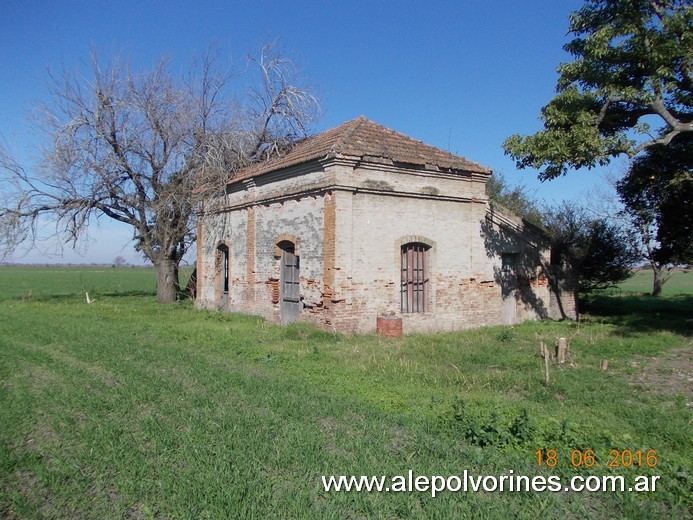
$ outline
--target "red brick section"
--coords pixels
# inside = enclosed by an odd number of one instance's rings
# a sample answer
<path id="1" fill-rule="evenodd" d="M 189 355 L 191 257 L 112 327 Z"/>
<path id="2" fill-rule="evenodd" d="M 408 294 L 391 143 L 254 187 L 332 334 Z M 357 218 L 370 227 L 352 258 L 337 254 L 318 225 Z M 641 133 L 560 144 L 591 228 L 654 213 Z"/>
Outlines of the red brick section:
<path id="1" fill-rule="evenodd" d="M 376 333 L 381 336 L 394 338 L 402 336 L 402 317 L 378 317 L 377 320 Z"/>
<path id="2" fill-rule="evenodd" d="M 460 173 L 491 173 L 490 169 L 444 150 L 429 145 L 371 121 L 362 116 L 316 136 L 301 140 L 285 155 L 251 166 L 239 172 L 231 182 L 233 183 L 269 172 L 315 160 L 338 156 L 362 157 L 367 156 L 389 159 L 394 162 L 422 166 L 430 165 Z"/>
<path id="3" fill-rule="evenodd" d="M 265 283 L 270 286 L 271 292 L 272 304 L 275 305 L 279 304 L 280 298 L 280 280 L 276 278 L 269 278 Z"/>
<path id="4" fill-rule="evenodd" d="M 536 278 L 530 280 L 530 285 L 533 287 L 544 287 L 548 286 L 549 282 L 547 277 L 543 270 L 544 269 L 542 269 Z"/>

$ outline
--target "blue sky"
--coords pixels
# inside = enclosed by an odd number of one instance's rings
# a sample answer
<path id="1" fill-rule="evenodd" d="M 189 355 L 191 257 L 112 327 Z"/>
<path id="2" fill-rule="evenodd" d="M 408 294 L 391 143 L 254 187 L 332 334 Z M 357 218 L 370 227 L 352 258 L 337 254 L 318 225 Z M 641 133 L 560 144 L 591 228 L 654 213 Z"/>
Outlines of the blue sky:
<path id="1" fill-rule="evenodd" d="M 554 94 L 557 64 L 570 58 L 561 48 L 567 40 L 568 15 L 583 3 L 577 0 L 339 1 L 159 1 L 70 1 L 4 0 L 0 17 L 0 133 L 21 158 L 28 160 L 35 137 L 28 130 L 26 115 L 37 102 L 46 99 L 48 71 L 76 68 L 87 59 L 90 49 L 95 48 L 104 59 L 122 53 L 130 56 L 136 67 L 149 68 L 165 55 L 182 69 L 214 40 L 240 63 L 246 55 L 256 53 L 264 43 L 277 40 L 284 52 L 299 64 L 307 81 L 318 87 L 325 111 L 313 131 L 319 132 L 361 115 L 435 146 L 455 152 L 503 174 L 512 184 L 523 183 L 545 201 L 586 198 L 601 181 L 597 172 L 573 172 L 567 177 L 539 184 L 534 171 L 516 171 L 514 164 L 503 152 L 501 144 L 511 133 L 529 134 L 539 129 L 538 113 Z M 87 249 L 46 260 L 57 262 L 111 262 L 117 254 L 139 264 L 142 258 L 131 248 L 129 228 L 103 223 L 93 230 Z M 14 261 L 45 262 L 44 254 L 33 251 L 26 256 L 14 255 Z"/>

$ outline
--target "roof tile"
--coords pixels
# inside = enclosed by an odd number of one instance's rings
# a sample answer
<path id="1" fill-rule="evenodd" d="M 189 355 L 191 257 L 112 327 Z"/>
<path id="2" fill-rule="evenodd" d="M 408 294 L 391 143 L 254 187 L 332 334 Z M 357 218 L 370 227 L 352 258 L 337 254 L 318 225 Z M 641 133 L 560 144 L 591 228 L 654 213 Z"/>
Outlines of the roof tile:
<path id="1" fill-rule="evenodd" d="M 436 167 L 449 170 L 482 173 L 491 173 L 490 169 L 462 157 L 429 145 L 369 120 L 363 115 L 339 126 L 312 137 L 306 138 L 296 143 L 286 154 L 251 166 L 239 172 L 231 182 L 235 182 L 269 172 L 315 160 L 337 156 L 366 157 L 377 157 L 390 160 L 394 162 L 416 165 L 426 168 Z"/>

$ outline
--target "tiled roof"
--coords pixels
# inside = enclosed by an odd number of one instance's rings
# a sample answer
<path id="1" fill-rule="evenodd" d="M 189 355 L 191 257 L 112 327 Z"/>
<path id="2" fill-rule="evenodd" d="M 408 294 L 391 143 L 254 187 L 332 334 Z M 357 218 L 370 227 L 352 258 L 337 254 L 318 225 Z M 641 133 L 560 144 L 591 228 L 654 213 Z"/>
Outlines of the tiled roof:
<path id="1" fill-rule="evenodd" d="M 241 171 L 231 182 L 235 182 L 250 177 L 315 160 L 338 156 L 362 157 L 366 156 L 392 160 L 393 162 L 424 166 L 436 166 L 443 169 L 481 173 L 491 173 L 490 169 L 444 150 L 434 147 L 378 124 L 362 116 L 318 135 L 304 139 L 295 144 L 285 155 L 251 166 Z"/>

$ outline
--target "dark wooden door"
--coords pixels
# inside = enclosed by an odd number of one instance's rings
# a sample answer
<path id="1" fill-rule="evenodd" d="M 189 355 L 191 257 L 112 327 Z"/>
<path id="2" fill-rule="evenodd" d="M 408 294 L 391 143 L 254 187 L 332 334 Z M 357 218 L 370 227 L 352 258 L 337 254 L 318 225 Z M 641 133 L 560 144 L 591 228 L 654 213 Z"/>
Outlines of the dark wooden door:
<path id="1" fill-rule="evenodd" d="M 287 248 L 283 250 L 281 260 L 281 283 L 280 306 L 281 320 L 284 325 L 293 322 L 297 317 L 302 307 L 300 299 L 300 272 L 299 257 L 295 255 L 293 248 Z"/>

